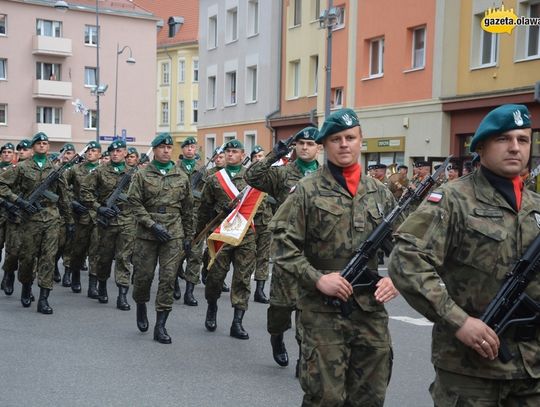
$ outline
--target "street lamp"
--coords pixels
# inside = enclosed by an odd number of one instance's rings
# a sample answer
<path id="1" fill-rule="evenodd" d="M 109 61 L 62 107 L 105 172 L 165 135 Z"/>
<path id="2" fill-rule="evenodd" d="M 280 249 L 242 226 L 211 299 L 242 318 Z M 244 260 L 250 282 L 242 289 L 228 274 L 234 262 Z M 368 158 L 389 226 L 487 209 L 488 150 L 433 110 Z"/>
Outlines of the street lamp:
<path id="1" fill-rule="evenodd" d="M 129 51 L 129 56 L 126 60 L 126 63 L 131 64 L 135 64 L 136 62 L 132 55 L 132 50 L 129 46 L 125 46 L 120 49 L 119 45 L 117 42 L 116 61 L 116 68 L 115 91 L 115 98 L 114 121 L 114 131 L 113 136 L 116 137 L 117 135 L 117 103 L 118 81 L 118 67 L 119 57 L 127 48 Z"/>
<path id="2" fill-rule="evenodd" d="M 319 22 L 320 28 L 327 28 L 327 42 L 326 65 L 325 69 L 326 71 L 326 79 L 325 102 L 325 118 L 329 116 L 330 112 L 331 83 L 332 52 L 332 32 L 335 26 L 337 25 L 340 12 L 338 8 L 333 7 L 333 0 L 328 0 L 328 8 L 322 12 L 319 18 Z"/>

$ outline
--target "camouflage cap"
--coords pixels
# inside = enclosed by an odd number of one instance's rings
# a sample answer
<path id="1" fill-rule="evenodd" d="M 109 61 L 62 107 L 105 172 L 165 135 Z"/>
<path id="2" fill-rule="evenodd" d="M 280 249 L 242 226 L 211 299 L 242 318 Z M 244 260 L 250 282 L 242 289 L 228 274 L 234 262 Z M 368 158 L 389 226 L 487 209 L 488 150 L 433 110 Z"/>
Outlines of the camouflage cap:
<path id="1" fill-rule="evenodd" d="M 191 136 L 188 136 L 181 144 L 181 148 L 183 148 L 189 145 L 197 144 L 197 141 L 195 137 Z"/>
<path id="2" fill-rule="evenodd" d="M 250 156 L 254 156 L 252 155 L 257 154 L 260 152 L 264 151 L 264 149 L 259 145 L 255 145 L 252 150 Z"/>
<path id="3" fill-rule="evenodd" d="M 155 137 L 151 143 L 151 147 L 157 147 L 157 146 L 162 144 L 169 145 L 173 145 L 173 141 L 171 136 L 169 133 L 163 132 L 165 133 L 160 133 Z"/>
<path id="4" fill-rule="evenodd" d="M 43 141 L 48 141 L 48 137 L 45 133 L 41 132 L 38 132 L 38 133 L 34 135 L 31 141 L 31 146 L 33 146 L 36 142 Z"/>
<path id="5" fill-rule="evenodd" d="M 471 141 L 470 147 L 470 151 L 474 152 L 479 142 L 483 141 L 493 135 L 499 134 L 516 129 L 523 129 L 531 127 L 531 116 L 528 109 L 525 105 L 511 104 L 506 104 L 498 107 L 487 114 L 480 123 Z"/>
<path id="6" fill-rule="evenodd" d="M 297 141 L 301 139 L 306 140 L 311 140 L 315 141 L 319 135 L 319 131 L 316 127 L 310 126 L 304 128 L 294 135 L 293 141 Z"/>
<path id="7" fill-rule="evenodd" d="M 113 141 L 108 148 L 109 153 L 110 152 L 114 150 L 122 148 L 126 148 L 126 142 L 120 139 Z"/>
<path id="8" fill-rule="evenodd" d="M 65 143 L 61 149 L 60 148 L 60 153 L 68 151 L 75 151 L 75 148 L 73 144 L 69 143 Z"/>
<path id="9" fill-rule="evenodd" d="M 87 145 L 89 149 L 97 149 L 101 150 L 102 149 L 101 144 L 95 141 L 91 141 L 87 143 Z"/>
<path id="10" fill-rule="evenodd" d="M 139 154 L 138 150 L 134 147 L 128 147 L 127 150 L 127 154 L 136 154 L 134 155 L 139 156 Z"/>
<path id="11" fill-rule="evenodd" d="M 0 152 L 1 152 L 7 149 L 10 150 L 15 150 L 13 143 L 9 142 L 5 144 L 0 148 Z"/>
<path id="12" fill-rule="evenodd" d="M 232 139 L 225 144 L 223 148 L 225 150 L 230 148 L 235 149 L 244 149 L 244 146 L 242 142 L 236 139 Z"/>
<path id="13" fill-rule="evenodd" d="M 327 137 L 333 134 L 355 127 L 360 126 L 358 118 L 356 114 L 352 109 L 348 108 L 343 108 L 331 114 L 326 118 L 320 131 L 315 141 L 319 144 L 322 144 L 322 141 Z"/>
<path id="14" fill-rule="evenodd" d="M 32 145 L 30 140 L 26 139 L 22 139 L 18 144 L 17 143 L 16 150 L 19 151 L 22 149 L 27 149 L 31 148 Z"/>

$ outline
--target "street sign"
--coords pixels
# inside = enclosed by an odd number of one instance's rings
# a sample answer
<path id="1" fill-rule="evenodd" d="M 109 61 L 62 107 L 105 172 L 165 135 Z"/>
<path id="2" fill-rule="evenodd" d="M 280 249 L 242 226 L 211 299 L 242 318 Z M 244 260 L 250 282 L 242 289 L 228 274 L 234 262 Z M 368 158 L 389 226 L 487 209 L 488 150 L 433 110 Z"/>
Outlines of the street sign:
<path id="1" fill-rule="evenodd" d="M 115 140 L 116 139 L 115 136 L 102 135 L 99 137 L 100 141 L 109 141 L 111 142 Z M 136 137 L 127 136 L 125 139 L 126 142 L 134 142 L 136 141 Z"/>

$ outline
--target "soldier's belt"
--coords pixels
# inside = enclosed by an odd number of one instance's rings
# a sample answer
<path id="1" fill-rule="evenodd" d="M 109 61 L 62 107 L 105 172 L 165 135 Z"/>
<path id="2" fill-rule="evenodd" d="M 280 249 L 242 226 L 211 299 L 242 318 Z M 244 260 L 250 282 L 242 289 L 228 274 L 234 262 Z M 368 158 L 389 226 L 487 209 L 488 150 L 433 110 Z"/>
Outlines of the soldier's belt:
<path id="1" fill-rule="evenodd" d="M 146 208 L 149 213 L 156 213 L 160 214 L 173 213 L 181 213 L 181 208 L 162 206 L 158 206 L 156 207 L 152 207 Z"/>
<path id="2" fill-rule="evenodd" d="M 348 263 L 350 259 L 348 258 L 339 258 L 339 257 L 332 259 L 322 259 L 318 258 L 308 257 L 309 263 L 315 268 L 319 270 L 342 270 Z"/>

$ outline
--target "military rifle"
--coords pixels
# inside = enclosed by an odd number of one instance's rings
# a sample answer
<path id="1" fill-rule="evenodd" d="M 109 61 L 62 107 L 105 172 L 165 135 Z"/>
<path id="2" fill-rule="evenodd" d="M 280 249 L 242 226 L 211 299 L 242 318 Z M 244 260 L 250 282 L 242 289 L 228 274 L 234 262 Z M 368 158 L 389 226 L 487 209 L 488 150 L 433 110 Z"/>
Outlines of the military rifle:
<path id="1" fill-rule="evenodd" d="M 149 157 L 152 150 L 152 146 L 147 152 L 145 156 L 141 156 L 137 164 L 129 169 L 119 180 L 115 188 L 108 197 L 105 202 L 103 206 L 104 206 L 115 211 L 117 217 L 121 211 L 118 206 L 119 201 L 123 202 L 127 202 L 127 195 L 123 191 L 130 183 L 132 177 L 138 169 L 139 166 L 147 161 L 149 161 Z M 97 216 L 97 222 L 106 228 L 110 225 L 110 219 L 98 213 Z"/>
<path id="2" fill-rule="evenodd" d="M 513 326 L 525 325 L 536 326 L 540 325 L 540 304 L 534 300 L 525 293 L 526 288 L 540 269 L 540 235 L 538 235 L 512 269 L 506 276 L 503 284 L 481 317 L 481 320 L 494 330 L 499 337 L 509 328 Z M 505 342 L 501 339 L 500 343 L 499 358 L 503 363 L 507 363 L 516 356 L 509 350 Z M 530 340 L 534 340 L 538 337 L 535 334 L 537 328 L 533 328 Z"/>
<path id="3" fill-rule="evenodd" d="M 220 154 L 224 152 L 223 145 L 215 150 L 213 154 L 203 168 L 195 173 L 191 178 L 191 185 L 192 193 L 195 198 L 200 199 L 202 192 L 199 186 L 201 182 L 206 175 L 208 170 L 208 166 L 215 161 L 216 157 Z"/>
<path id="4" fill-rule="evenodd" d="M 539 165 L 533 169 L 528 176 L 524 182 L 525 186 L 532 184 L 540 173 L 540 165 Z"/>
<path id="5" fill-rule="evenodd" d="M 8 220 L 13 223 L 19 218 L 20 214 L 20 208 L 16 205 L 4 199 L 0 199 L 0 207 L 4 208 L 6 211 Z"/>
<path id="6" fill-rule="evenodd" d="M 354 255 L 345 267 L 340 274 L 344 278 L 355 288 L 371 292 L 376 291 L 376 284 L 382 277 L 368 269 L 368 263 L 376 254 L 379 249 L 383 249 L 388 254 L 391 250 L 391 245 L 390 240 L 392 232 L 392 225 L 408 207 L 412 202 L 423 200 L 437 180 L 448 164 L 452 156 L 449 156 L 441 166 L 431 175 L 425 178 L 415 189 L 409 187 L 392 210 L 370 234 L 367 238 L 356 251 Z M 330 298 L 328 303 L 340 307 L 342 315 L 346 317 L 351 314 L 353 309 L 352 298 L 344 302 L 336 298 Z"/>

